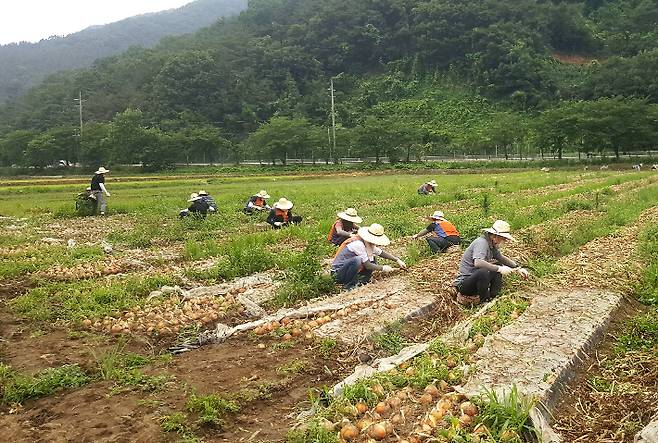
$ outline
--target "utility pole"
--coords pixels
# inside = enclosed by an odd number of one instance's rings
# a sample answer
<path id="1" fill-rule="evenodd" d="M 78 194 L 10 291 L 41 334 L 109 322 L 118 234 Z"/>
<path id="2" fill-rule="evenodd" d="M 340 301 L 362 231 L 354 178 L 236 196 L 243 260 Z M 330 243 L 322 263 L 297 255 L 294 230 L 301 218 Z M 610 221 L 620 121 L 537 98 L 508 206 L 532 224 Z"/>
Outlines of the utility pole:
<path id="1" fill-rule="evenodd" d="M 83 120 L 83 102 L 82 98 L 81 91 L 79 91 L 79 97 L 78 99 L 74 99 L 74 101 L 77 101 L 79 106 L 79 115 L 80 135 L 79 133 L 80 139 L 82 138 Z"/>
<path id="2" fill-rule="evenodd" d="M 331 145 L 332 141 L 331 134 L 331 129 L 329 128 L 327 128 L 328 140 L 329 153 L 329 157 L 327 158 L 325 163 L 328 164 L 330 160 L 331 156 Z"/>
<path id="3" fill-rule="evenodd" d="M 332 124 L 333 144 L 333 148 L 334 154 L 336 151 L 336 143 L 335 112 L 334 93 L 334 89 L 333 76 L 331 79 L 331 104 Z M 330 150 L 330 159 L 331 157 L 331 148 Z"/>

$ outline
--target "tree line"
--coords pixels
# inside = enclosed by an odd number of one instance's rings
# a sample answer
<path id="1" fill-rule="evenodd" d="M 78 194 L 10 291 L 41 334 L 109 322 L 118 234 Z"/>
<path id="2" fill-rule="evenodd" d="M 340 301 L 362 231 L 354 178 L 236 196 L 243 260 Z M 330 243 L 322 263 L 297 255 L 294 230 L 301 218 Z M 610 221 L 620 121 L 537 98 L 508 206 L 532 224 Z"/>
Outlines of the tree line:
<path id="1" fill-rule="evenodd" d="M 326 158 L 330 149 L 332 156 L 387 157 L 394 161 L 411 161 L 426 154 L 504 152 L 526 149 L 559 156 L 567 149 L 587 154 L 618 154 L 655 147 L 658 80 L 658 4 L 649 0 L 540 1 L 451 0 L 252 0 L 245 12 L 188 36 L 164 39 L 155 49 L 132 49 L 122 55 L 99 60 L 92 68 L 50 76 L 43 84 L 0 109 L 0 162 L 36 166 L 62 160 L 92 165 L 102 162 L 141 163 L 150 168 L 162 168 L 177 162 L 262 160 L 284 162 L 289 158 Z M 337 124 L 336 151 L 326 129 L 331 126 L 328 85 L 334 79 Z M 80 90 L 86 100 L 82 136 L 76 133 L 77 110 L 72 100 Z"/>

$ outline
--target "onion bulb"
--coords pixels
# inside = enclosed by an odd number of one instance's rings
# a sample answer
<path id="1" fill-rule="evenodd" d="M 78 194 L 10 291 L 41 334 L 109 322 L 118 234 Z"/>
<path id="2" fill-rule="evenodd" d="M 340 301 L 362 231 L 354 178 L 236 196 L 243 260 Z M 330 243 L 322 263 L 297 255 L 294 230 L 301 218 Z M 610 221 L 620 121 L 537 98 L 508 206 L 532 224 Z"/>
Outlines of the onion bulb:
<path id="1" fill-rule="evenodd" d="M 346 439 L 344 440 L 350 441 L 354 440 L 358 437 L 359 433 L 359 431 L 356 426 L 355 426 L 351 424 L 347 424 L 342 427 L 340 434 L 341 438 Z"/>
<path id="2" fill-rule="evenodd" d="M 389 412 L 390 411 L 390 407 L 385 403 L 383 402 L 379 402 L 376 406 L 374 410 L 376 412 L 379 414 L 385 414 Z"/>
<path id="3" fill-rule="evenodd" d="M 363 414 L 368 411 L 368 407 L 365 403 L 361 402 L 358 402 L 355 406 L 359 414 Z"/>
<path id="4" fill-rule="evenodd" d="M 433 397 L 438 397 L 440 393 L 438 389 L 434 384 L 431 384 L 427 386 L 426 387 L 424 390 L 425 393 L 430 395 Z"/>
<path id="5" fill-rule="evenodd" d="M 464 401 L 466 402 L 461 403 L 460 408 L 461 412 L 472 417 L 478 414 L 478 409 L 476 405 L 469 401 Z"/>
<path id="6" fill-rule="evenodd" d="M 368 433 L 370 437 L 378 441 L 382 440 L 387 437 L 388 433 L 386 428 L 384 424 L 378 423 L 370 427 L 369 431 Z"/>

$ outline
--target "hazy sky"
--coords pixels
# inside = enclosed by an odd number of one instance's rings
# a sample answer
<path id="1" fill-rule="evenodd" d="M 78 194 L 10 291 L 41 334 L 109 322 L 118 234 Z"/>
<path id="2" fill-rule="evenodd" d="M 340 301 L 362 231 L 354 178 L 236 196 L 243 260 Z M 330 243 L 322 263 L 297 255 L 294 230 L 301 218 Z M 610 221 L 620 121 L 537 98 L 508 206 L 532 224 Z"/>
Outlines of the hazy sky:
<path id="1" fill-rule="evenodd" d="M 84 29 L 89 26 L 106 24 L 143 13 L 160 11 L 181 6 L 191 2 L 193 0 L 0 0 L 0 44 L 23 41 L 35 42 L 53 35 L 67 35 Z"/>

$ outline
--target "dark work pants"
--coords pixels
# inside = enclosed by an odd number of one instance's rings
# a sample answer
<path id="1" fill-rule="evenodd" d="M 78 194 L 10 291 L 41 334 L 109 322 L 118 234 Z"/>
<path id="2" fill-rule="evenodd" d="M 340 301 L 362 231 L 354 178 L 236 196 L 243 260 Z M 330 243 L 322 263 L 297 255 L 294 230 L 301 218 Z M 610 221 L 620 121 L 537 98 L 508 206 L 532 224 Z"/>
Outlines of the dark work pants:
<path id="1" fill-rule="evenodd" d="M 339 283 L 342 284 L 345 289 L 350 289 L 360 284 L 365 284 L 369 282 L 372 276 L 373 271 L 370 271 L 364 268 L 363 270 L 359 271 L 361 267 L 361 261 L 358 257 L 354 257 L 343 264 L 340 268 L 333 272 L 334 279 Z"/>
<path id="2" fill-rule="evenodd" d="M 500 273 L 483 269 L 478 269 L 470 276 L 465 279 L 458 287 L 460 293 L 467 296 L 473 296 L 478 295 L 481 302 L 486 302 L 497 296 L 502 287 L 502 276 Z"/>
<path id="3" fill-rule="evenodd" d="M 445 238 L 438 236 L 425 237 L 432 253 L 445 252 L 449 247 L 455 245 L 460 245 L 461 241 L 460 237 L 456 236 L 450 236 Z"/>

